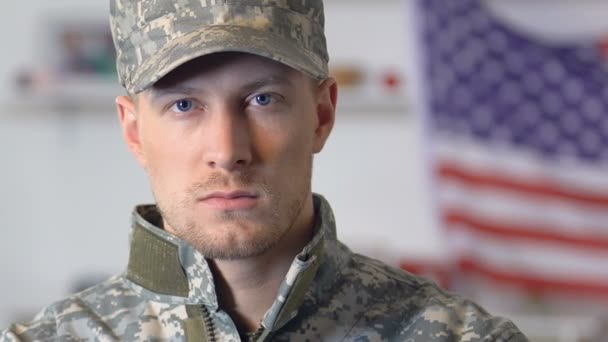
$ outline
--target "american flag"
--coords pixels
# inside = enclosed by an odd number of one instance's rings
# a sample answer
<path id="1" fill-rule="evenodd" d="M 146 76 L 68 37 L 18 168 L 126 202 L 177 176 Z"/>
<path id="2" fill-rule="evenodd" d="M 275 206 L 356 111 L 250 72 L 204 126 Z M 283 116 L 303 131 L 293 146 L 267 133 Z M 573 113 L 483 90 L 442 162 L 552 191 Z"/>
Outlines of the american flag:
<path id="1" fill-rule="evenodd" d="M 461 270 L 503 283 L 510 283 L 539 291 L 558 291 L 608 296 L 608 50 L 607 45 L 589 40 L 568 44 L 544 41 L 521 32 L 499 20 L 478 0 L 419 0 L 420 18 L 429 130 L 439 220 L 448 238 L 449 249 Z"/>

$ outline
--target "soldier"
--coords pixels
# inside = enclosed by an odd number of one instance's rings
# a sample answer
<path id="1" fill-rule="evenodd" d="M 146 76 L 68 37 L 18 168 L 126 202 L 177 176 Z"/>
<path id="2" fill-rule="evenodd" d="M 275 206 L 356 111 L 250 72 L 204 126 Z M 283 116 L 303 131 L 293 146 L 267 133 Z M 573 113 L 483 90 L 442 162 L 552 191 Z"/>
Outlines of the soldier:
<path id="1" fill-rule="evenodd" d="M 311 193 L 312 156 L 321 151 L 334 123 L 337 94 L 337 83 L 329 76 L 322 0 L 111 0 L 111 26 L 116 49 L 119 79 L 129 95 L 117 97 L 117 109 L 125 142 L 148 175 L 157 205 L 139 205 L 134 210 L 129 262 L 125 273 L 47 307 L 28 324 L 15 324 L 2 333 L 2 341 L 92 340 L 255 341 L 523 341 L 527 340 L 510 321 L 491 316 L 474 303 L 440 290 L 434 284 L 353 252 L 337 240 L 335 223 L 329 203 L 320 195 Z"/>

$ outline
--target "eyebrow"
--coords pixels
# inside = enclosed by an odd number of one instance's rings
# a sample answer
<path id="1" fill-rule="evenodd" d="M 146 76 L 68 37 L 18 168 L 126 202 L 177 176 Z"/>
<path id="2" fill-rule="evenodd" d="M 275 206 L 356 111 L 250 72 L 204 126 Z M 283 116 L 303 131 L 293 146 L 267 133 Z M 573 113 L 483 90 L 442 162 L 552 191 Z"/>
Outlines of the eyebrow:
<path id="1" fill-rule="evenodd" d="M 172 95 L 178 95 L 193 96 L 201 93 L 201 89 L 178 84 L 164 87 L 151 87 L 149 95 L 151 101 L 154 102 L 165 96 Z M 254 80 L 241 86 L 239 91 L 245 92 L 249 92 L 266 86 L 277 85 L 292 87 L 294 86 L 288 77 L 280 76 L 271 76 L 265 78 Z"/>
<path id="2" fill-rule="evenodd" d="M 264 87 L 264 86 L 275 85 L 279 85 L 293 87 L 292 82 L 290 82 L 289 78 L 280 76 L 273 76 L 265 78 L 259 80 L 255 80 L 251 82 L 245 84 L 240 88 L 245 91 L 249 91 Z"/>
<path id="3" fill-rule="evenodd" d="M 192 96 L 199 92 L 198 88 L 183 86 L 185 85 L 172 85 L 174 86 L 162 87 L 152 87 L 151 86 L 149 96 L 152 102 L 158 101 L 162 97 L 170 95 L 181 95 Z"/>

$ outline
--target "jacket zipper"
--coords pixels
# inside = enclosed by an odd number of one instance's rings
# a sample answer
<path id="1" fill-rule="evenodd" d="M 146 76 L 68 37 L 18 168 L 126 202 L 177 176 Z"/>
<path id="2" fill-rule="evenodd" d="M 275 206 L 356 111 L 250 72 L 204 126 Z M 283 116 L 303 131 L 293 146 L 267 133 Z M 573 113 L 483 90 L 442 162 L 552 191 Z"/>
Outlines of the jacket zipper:
<path id="1" fill-rule="evenodd" d="M 248 342 L 253 342 L 257 341 L 263 332 L 264 331 L 264 327 L 260 325 L 256 331 L 248 337 Z"/>
<path id="2" fill-rule="evenodd" d="M 215 329 L 214 325 L 213 320 L 209 311 L 205 305 L 202 305 L 203 321 L 207 335 L 207 340 L 210 342 L 217 342 L 215 333 Z"/>

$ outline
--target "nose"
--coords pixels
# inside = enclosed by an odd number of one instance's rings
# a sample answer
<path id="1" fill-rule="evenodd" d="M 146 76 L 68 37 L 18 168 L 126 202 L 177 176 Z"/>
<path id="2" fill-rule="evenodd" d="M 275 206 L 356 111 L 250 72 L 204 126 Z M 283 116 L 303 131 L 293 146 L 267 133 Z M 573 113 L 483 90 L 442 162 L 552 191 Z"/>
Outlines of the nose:
<path id="1" fill-rule="evenodd" d="M 250 164 L 252 157 L 249 127 L 246 115 L 237 109 L 232 109 L 226 106 L 211 114 L 210 120 L 205 123 L 206 127 L 204 134 L 207 136 L 206 143 L 207 148 L 204 154 L 205 162 L 210 168 L 231 171 L 246 167 Z"/>

